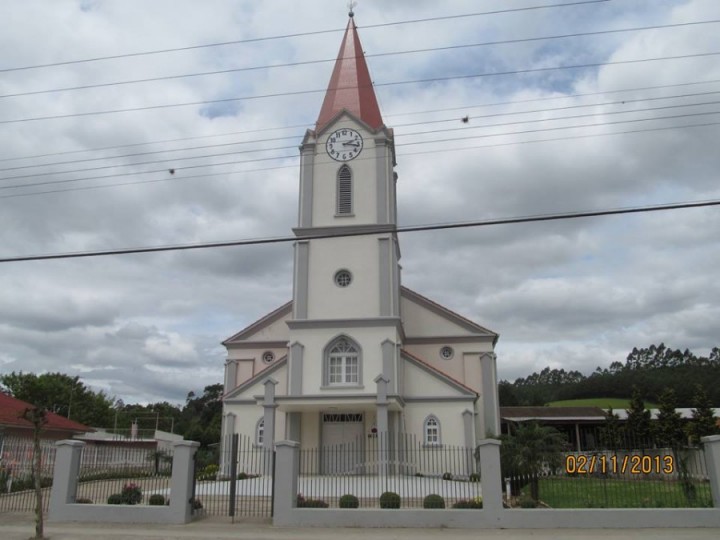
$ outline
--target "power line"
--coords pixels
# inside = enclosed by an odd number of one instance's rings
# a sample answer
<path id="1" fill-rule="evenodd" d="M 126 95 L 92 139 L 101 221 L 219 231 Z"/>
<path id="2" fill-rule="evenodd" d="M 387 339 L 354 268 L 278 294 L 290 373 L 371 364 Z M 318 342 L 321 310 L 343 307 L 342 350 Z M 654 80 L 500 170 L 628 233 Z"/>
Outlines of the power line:
<path id="1" fill-rule="evenodd" d="M 263 152 L 295 148 L 295 145 L 290 145 L 263 149 L 240 150 L 229 152 L 163 159 L 130 163 L 124 163 L 62 171 L 55 171 L 18 175 L 0 178 L 0 182 L 30 178 L 46 177 L 79 172 L 85 172 L 162 163 L 174 163 L 182 161 L 220 157 L 241 154 Z M 404 137 L 458 131 L 462 131 L 564 120 L 576 119 L 597 116 L 597 113 L 585 114 L 497 123 L 470 127 L 436 129 L 402 134 Z M 509 135 L 608 125 L 690 117 L 716 114 L 720 112 L 707 111 L 700 113 L 665 116 L 588 124 L 577 126 L 565 126 L 509 133 Z M 627 111 L 613 111 L 601 113 L 606 116 L 621 114 L 628 114 L 680 108 L 720 104 L 720 100 L 706 102 L 652 107 Z M 77 179 L 71 179 L 0 186 L 1 190 L 95 179 L 92 177 Z M 461 139 L 436 139 L 395 144 L 396 147 L 445 141 L 464 140 L 479 138 L 494 137 L 507 134 L 470 135 Z M 284 159 L 297 156 L 278 156 L 274 157 L 252 159 L 231 163 L 235 164 L 280 159 Z M 183 167 L 173 166 L 173 171 L 195 168 L 213 166 L 218 164 L 209 163 Z M 164 170 L 152 172 L 167 172 Z M 116 175 L 107 175 L 103 178 Z M 486 115 L 491 117 L 496 115 Z"/>
<path id="2" fill-rule="evenodd" d="M 0 95 L 0 99 L 7 98 L 20 97 L 60 92 L 74 91 L 134 84 L 216 75 L 259 70 L 301 66 L 325 63 L 336 62 L 334 58 L 275 64 L 269 64 L 210 71 L 162 76 L 139 79 L 90 84 L 70 87 L 37 90 Z M 369 54 L 363 54 L 363 58 L 394 56 L 421 53 L 510 44 L 601 35 L 658 29 L 665 29 L 706 24 L 720 23 L 719 19 L 661 25 L 605 30 L 577 33 L 506 40 L 468 44 L 464 44 L 418 49 Z"/>
<path id="3" fill-rule="evenodd" d="M 378 235 L 376 234 L 419 232 L 501 225 L 531 223 L 616 215 L 621 215 L 706 207 L 720 206 L 720 200 L 699 201 L 632 207 L 593 211 L 544 214 L 539 215 L 464 222 L 440 223 L 397 227 L 391 231 L 381 227 L 374 229 L 354 232 L 318 234 L 303 236 L 303 240 L 311 240 Z M 233 241 L 132 248 L 107 250 L 35 255 L 0 258 L 0 263 L 81 258 L 146 253 L 152 253 L 256 245 L 262 245 L 295 242 L 299 238 L 295 236 L 284 236 Z"/>
<path id="4" fill-rule="evenodd" d="M 720 83 L 720 79 L 707 80 L 672 84 L 620 89 L 537 98 L 505 101 L 438 109 L 404 112 L 382 115 L 387 118 L 441 112 L 527 103 L 561 100 L 565 99 L 650 90 Z M 309 120 L 305 123 L 293 125 L 272 127 L 222 133 L 216 134 L 168 139 L 76 150 L 71 150 L 40 154 L 13 157 L 9 158 L 0 158 L 0 162 L 13 161 L 82 153 L 95 152 L 155 144 L 161 144 L 202 139 L 289 129 L 305 128 L 313 122 Z M 681 96 L 668 96 L 662 97 L 644 98 L 649 101 L 660 99 L 668 99 Z M 106 156 L 98 159 L 112 159 L 119 156 Z M 636 100 L 625 100 L 631 102 Z M 173 151 L 173 149 L 163 151 Z"/>
<path id="5" fill-rule="evenodd" d="M 720 51 L 650 58 L 560 66 L 536 68 L 498 72 L 492 72 L 411 80 L 397 81 L 373 84 L 374 88 L 413 84 L 420 84 L 477 78 L 548 72 L 569 69 L 583 69 L 615 65 L 627 65 L 639 63 L 672 60 L 707 57 L 720 55 Z M 0 120 L 0 124 L 9 124 L 34 121 L 59 119 L 152 110 L 189 106 L 205 105 L 215 103 L 227 103 L 241 101 L 282 97 L 303 95 L 326 92 L 326 88 L 311 90 L 304 90 L 228 98 L 180 103 L 152 105 L 131 108 L 84 112 L 59 115 L 35 117 L 6 120 Z M 336 87 L 337 90 L 359 88 L 355 86 Z"/>
<path id="6" fill-rule="evenodd" d="M 339 32 L 343 32 L 346 28 L 338 28 L 270 36 L 251 38 L 246 39 L 162 49 L 73 60 L 0 69 L 0 73 L 83 63 L 160 54 L 206 48 L 259 42 Z M 550 4 L 463 14 L 390 22 L 367 25 L 358 27 L 365 29 L 438 21 L 517 12 L 554 8 L 559 8 L 608 2 L 612 0 L 584 0 L 572 2 Z"/>
<path id="7" fill-rule="evenodd" d="M 579 135 L 522 141 L 518 141 L 454 148 L 447 148 L 414 152 L 403 152 L 400 157 L 472 150 L 549 142 L 553 142 L 619 135 L 666 131 L 678 129 L 719 126 L 720 122 L 708 122 L 704 123 L 631 130 L 627 130 L 616 132 Z M 263 168 L 188 176 L 177 176 L 152 180 L 142 180 L 130 182 L 76 187 L 0 196 L 0 199 L 4 199 L 78 191 L 84 191 L 164 182 L 188 180 L 207 179 L 217 177 L 227 177 L 232 175 L 283 169 L 296 168 L 298 165 L 284 165 Z M 57 182 L 49 183 L 63 183 L 74 181 L 101 179 L 113 177 L 166 172 L 166 168 L 142 173 L 133 172 Z M 298 159 L 297 155 L 287 156 L 281 159 Z M 250 161 L 224 163 L 220 165 L 246 163 Z M 267 158 L 263 160 L 278 159 L 282 158 Z M 506 134 L 490 135 L 492 136 L 510 135 Z M 359 158 L 354 161 L 359 161 L 366 158 Z M 571 129 L 576 126 L 572 126 L 564 129 Z M 424 144 L 422 143 L 408 143 L 412 144 Z M 262 160 L 249 160 L 253 161 L 264 161 Z"/>

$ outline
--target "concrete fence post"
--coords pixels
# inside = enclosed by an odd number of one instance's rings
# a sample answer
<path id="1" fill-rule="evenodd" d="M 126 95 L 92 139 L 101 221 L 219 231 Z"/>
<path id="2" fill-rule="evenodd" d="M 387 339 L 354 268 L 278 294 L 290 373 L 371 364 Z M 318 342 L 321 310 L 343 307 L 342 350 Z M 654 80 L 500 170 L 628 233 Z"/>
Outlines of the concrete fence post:
<path id="1" fill-rule="evenodd" d="M 707 471 L 710 483 L 714 508 L 720 508 L 720 435 L 713 435 L 700 438 L 703 444 Z"/>
<path id="2" fill-rule="evenodd" d="M 273 525 L 285 525 L 290 523 L 290 513 L 297 504 L 299 465 L 299 443 L 294 441 L 279 441 L 275 444 L 276 454 L 276 462 L 273 491 L 273 508 L 274 512 Z"/>
<path id="3" fill-rule="evenodd" d="M 53 476 L 53 482 L 49 504 L 49 518 L 52 520 L 61 514 L 63 506 L 67 504 L 75 503 L 81 459 L 82 450 L 85 445 L 83 441 L 67 440 L 63 440 L 56 443 L 57 448 L 56 453 Z"/>
<path id="4" fill-rule="evenodd" d="M 494 439 L 483 439 L 478 442 L 478 446 L 480 462 L 481 480 L 481 486 L 484 510 L 493 511 L 499 511 L 503 509 L 500 452 L 501 441 Z"/>
<path id="5" fill-rule="evenodd" d="M 169 522 L 180 523 L 186 523 L 190 521 L 192 516 L 190 500 L 192 496 L 194 481 L 194 456 L 201 443 L 190 441 L 178 441 L 173 444 L 173 456 L 172 473 L 170 487 L 170 502 L 169 509 L 172 516 Z"/>

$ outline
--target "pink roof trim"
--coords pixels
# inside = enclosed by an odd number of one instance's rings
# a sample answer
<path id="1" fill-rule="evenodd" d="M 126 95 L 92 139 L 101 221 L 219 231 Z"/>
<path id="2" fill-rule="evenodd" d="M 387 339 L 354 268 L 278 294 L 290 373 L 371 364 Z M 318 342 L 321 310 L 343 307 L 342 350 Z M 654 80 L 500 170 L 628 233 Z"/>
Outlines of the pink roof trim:
<path id="1" fill-rule="evenodd" d="M 316 131 L 320 131 L 342 110 L 348 111 L 374 129 L 379 129 L 384 125 L 363 51 L 354 20 L 351 16 L 348 23 L 316 125 Z"/>

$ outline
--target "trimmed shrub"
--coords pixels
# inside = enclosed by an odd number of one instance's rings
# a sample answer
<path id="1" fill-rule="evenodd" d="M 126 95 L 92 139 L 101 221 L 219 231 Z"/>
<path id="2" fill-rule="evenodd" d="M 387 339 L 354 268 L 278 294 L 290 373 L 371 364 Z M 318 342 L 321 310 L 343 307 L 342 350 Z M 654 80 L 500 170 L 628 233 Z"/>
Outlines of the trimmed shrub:
<path id="1" fill-rule="evenodd" d="M 518 499 L 518 503 L 521 508 L 537 508 L 538 502 L 528 495 L 523 495 Z"/>
<path id="2" fill-rule="evenodd" d="M 308 499 L 304 498 L 301 494 L 297 494 L 297 508 L 328 508 L 330 505 L 321 499 Z"/>
<path id="3" fill-rule="evenodd" d="M 125 484 L 122 489 L 121 494 L 123 504 L 134 505 L 139 504 L 142 499 L 142 491 L 140 486 L 134 483 L 130 482 Z"/>
<path id="4" fill-rule="evenodd" d="M 481 480 L 481 478 L 479 474 L 477 473 L 473 473 L 469 475 L 469 481 L 472 482 L 480 482 Z"/>
<path id="5" fill-rule="evenodd" d="M 384 492 L 380 497 L 380 507 L 384 509 L 399 509 L 401 502 L 401 498 L 399 494 L 392 492 Z"/>
<path id="6" fill-rule="evenodd" d="M 417 477 L 422 477 L 426 476 L 424 474 L 420 472 L 416 472 L 414 476 Z"/>
<path id="7" fill-rule="evenodd" d="M 483 509 L 483 503 L 481 497 L 477 497 L 473 499 L 463 499 L 459 500 L 453 504 L 452 509 Z"/>
<path id="8" fill-rule="evenodd" d="M 190 501 L 191 509 L 194 510 L 198 510 L 203 509 L 203 505 L 201 501 L 197 498 L 191 498 Z"/>
<path id="9" fill-rule="evenodd" d="M 431 494 L 426 496 L 423 500 L 423 508 L 428 509 L 445 509 L 445 502 L 442 496 L 435 494 Z"/>
<path id="10" fill-rule="evenodd" d="M 112 505 L 119 505 L 124 503 L 122 494 L 118 493 L 115 493 L 110 495 L 107 500 L 107 504 Z"/>
<path id="11" fill-rule="evenodd" d="M 154 494 L 149 497 L 148 502 L 149 505 L 157 506 L 161 506 L 165 505 L 165 498 L 163 495 L 159 494 Z"/>
<path id="12" fill-rule="evenodd" d="M 76 504 L 93 504 L 93 500 L 92 500 L 88 498 L 80 497 L 81 498 L 77 498 L 75 501 Z"/>
<path id="13" fill-rule="evenodd" d="M 449 472 L 445 472 L 444 474 L 443 472 L 442 479 L 445 480 L 451 480 L 453 479 L 453 475 Z"/>
<path id="14" fill-rule="evenodd" d="M 339 500 L 339 508 L 350 508 L 354 509 L 359 507 L 359 499 L 355 496 L 351 494 L 346 494 L 341 496 Z"/>

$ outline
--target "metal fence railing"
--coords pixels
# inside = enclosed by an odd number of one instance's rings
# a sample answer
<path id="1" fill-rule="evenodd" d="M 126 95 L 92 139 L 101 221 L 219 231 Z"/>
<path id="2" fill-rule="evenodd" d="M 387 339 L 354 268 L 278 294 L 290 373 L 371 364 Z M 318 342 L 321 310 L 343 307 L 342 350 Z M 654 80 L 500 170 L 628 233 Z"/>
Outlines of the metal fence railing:
<path id="1" fill-rule="evenodd" d="M 649 435 L 640 438 L 632 434 L 615 433 L 609 434 L 601 429 L 584 435 L 594 443 L 587 449 L 572 449 L 568 441 L 551 428 L 530 425 L 524 427 L 504 440 L 501 447 L 502 475 L 504 480 L 506 502 L 513 507 L 584 508 L 675 508 L 712 506 L 712 495 L 705 465 L 704 450 L 699 446 L 691 446 L 685 443 L 669 446 Z"/>
<path id="2" fill-rule="evenodd" d="M 36 503 L 35 483 L 34 446 L 31 438 L 5 437 L 0 437 L 0 512 L 24 512 L 34 510 Z M 41 441 L 41 464 L 39 472 L 43 495 L 43 511 L 47 512 L 55 458 L 55 450 L 54 441 Z"/>
<path id="3" fill-rule="evenodd" d="M 375 433 L 368 437 L 361 437 L 352 442 L 300 450 L 300 464 L 298 484 L 300 506 L 319 506 L 340 507 L 357 502 L 358 507 L 374 508 L 389 504 L 398 497 L 400 508 L 421 508 L 425 506 L 453 508 L 475 508 L 481 505 L 480 477 L 477 462 L 472 448 L 444 445 L 427 445 L 410 434 Z M 381 496 L 387 492 L 398 495 L 385 496 L 385 502 L 381 502 Z"/>
<path id="4" fill-rule="evenodd" d="M 255 444 L 253 440 L 245 436 L 233 435 L 226 438 L 219 452 L 203 462 L 197 461 L 195 489 L 195 498 L 202 504 L 203 510 L 207 515 L 238 517 L 270 517 L 272 513 L 274 451 Z"/>

